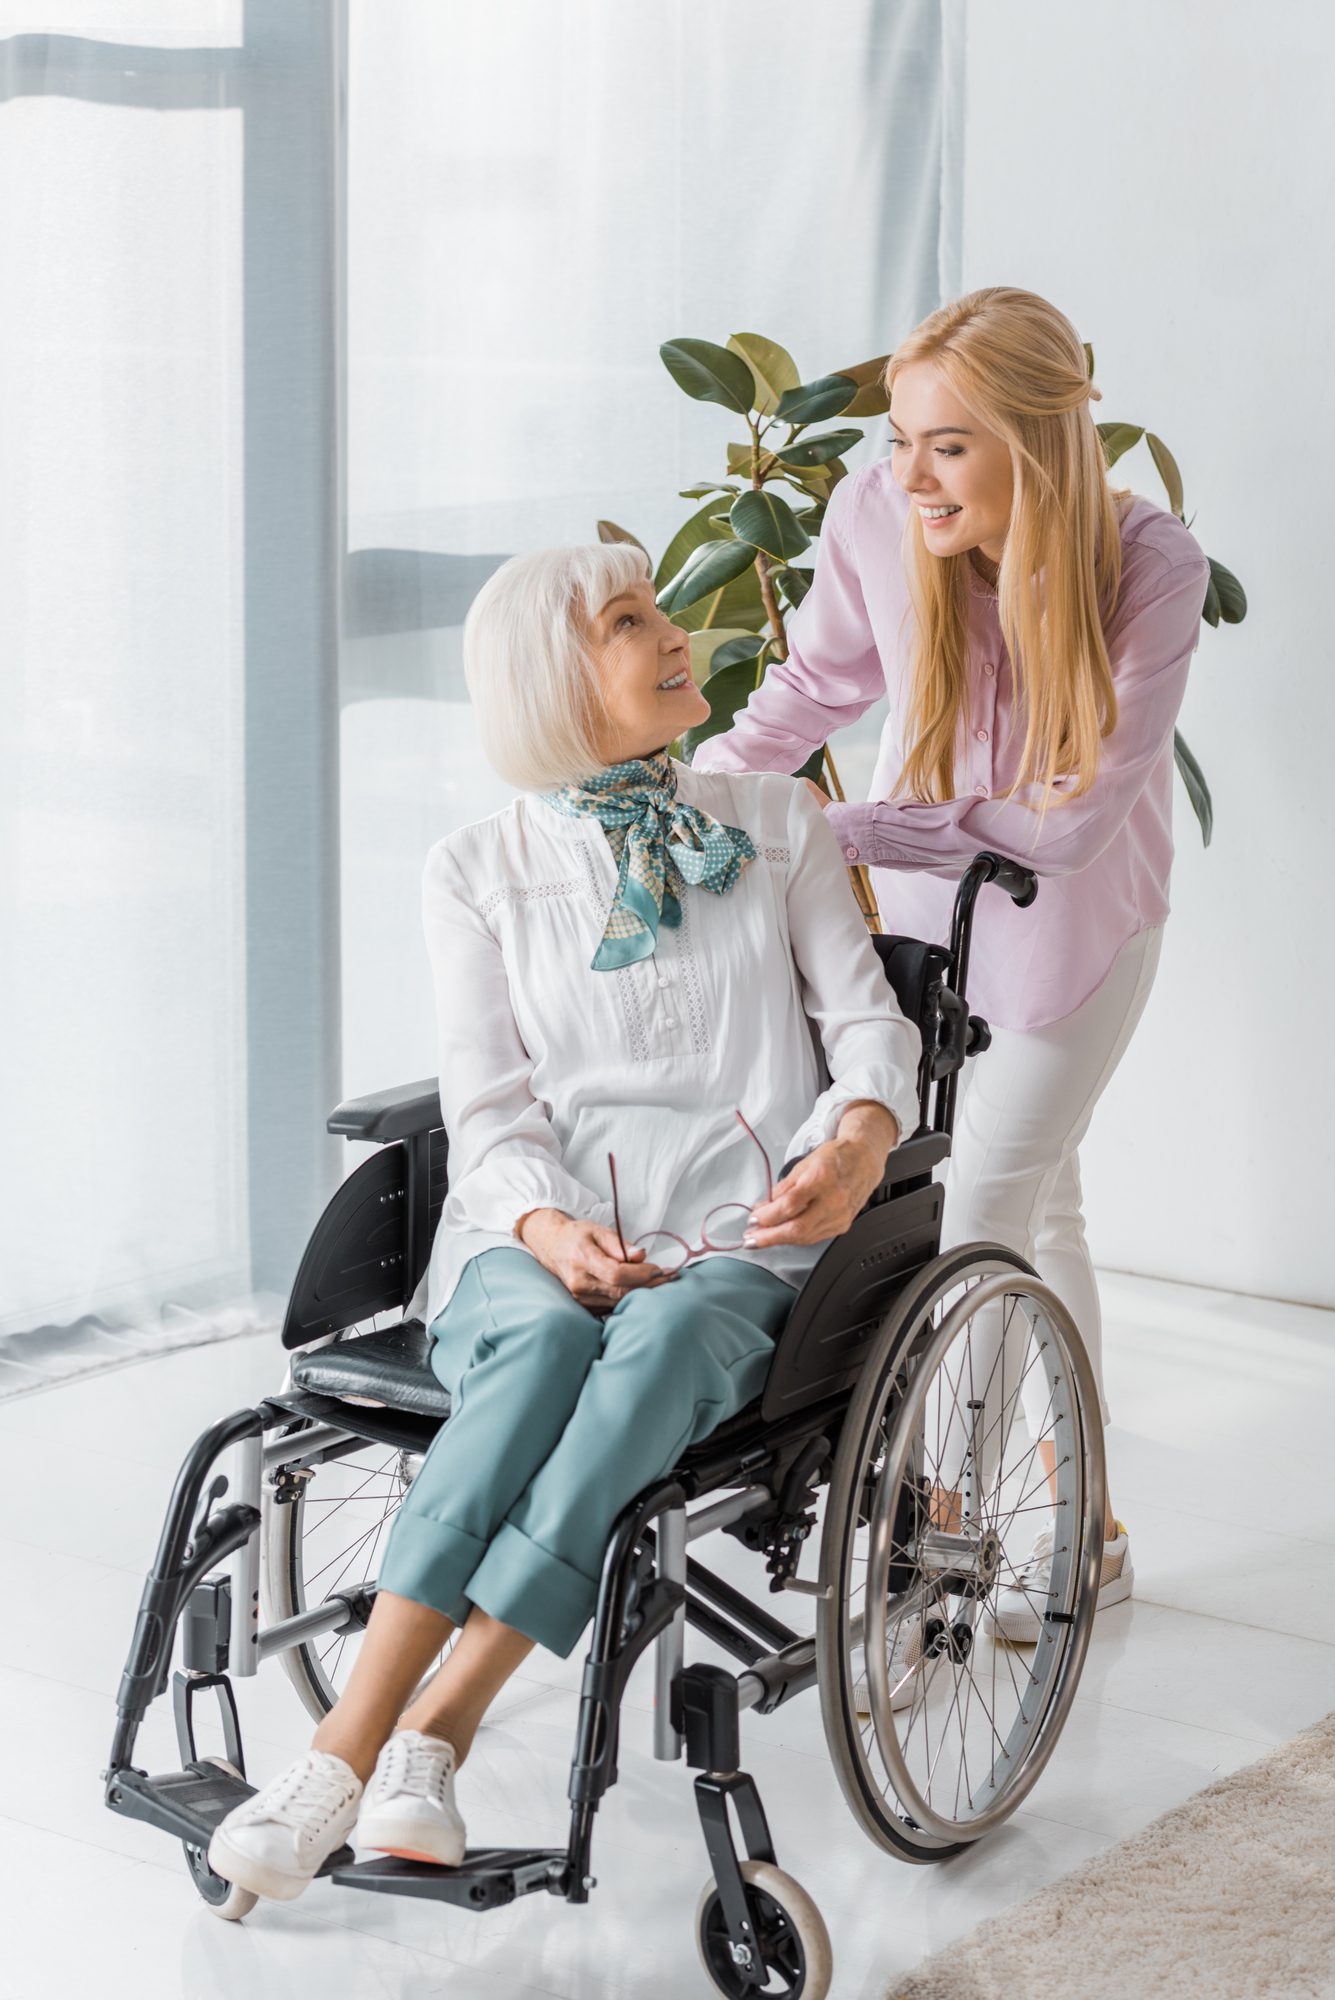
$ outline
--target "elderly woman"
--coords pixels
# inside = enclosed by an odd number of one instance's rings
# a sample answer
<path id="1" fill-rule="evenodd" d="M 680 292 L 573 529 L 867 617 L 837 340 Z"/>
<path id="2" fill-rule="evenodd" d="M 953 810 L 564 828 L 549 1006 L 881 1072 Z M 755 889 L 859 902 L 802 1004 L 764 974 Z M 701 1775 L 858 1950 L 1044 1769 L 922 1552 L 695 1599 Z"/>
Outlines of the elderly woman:
<path id="1" fill-rule="evenodd" d="M 450 1140 L 450 1189 L 418 1299 L 452 1408 L 398 1511 L 350 1683 L 302 1758 L 220 1823 L 208 1855 L 217 1873 L 262 1896 L 295 1897 L 357 1823 L 357 1846 L 457 1865 L 466 1845 L 452 1780 L 490 1703 L 535 1642 L 568 1657 L 592 1613 L 609 1529 L 626 1502 L 763 1390 L 775 1340 L 807 1271 L 858 1213 L 915 1116 L 920 1034 L 898 1009 L 856 907 L 837 841 L 805 787 L 781 774 L 698 774 L 664 748 L 710 712 L 692 677 L 688 637 L 658 609 L 642 551 L 617 545 L 555 549 L 507 561 L 481 591 L 464 626 L 465 667 L 487 756 L 522 792 L 506 809 L 440 840 L 426 860 L 423 915 L 436 992 L 442 1113 Z M 413 1692 L 456 1625 L 460 1636 L 427 1688 Z M 773 1186 L 770 1163 L 803 1157 Z"/>

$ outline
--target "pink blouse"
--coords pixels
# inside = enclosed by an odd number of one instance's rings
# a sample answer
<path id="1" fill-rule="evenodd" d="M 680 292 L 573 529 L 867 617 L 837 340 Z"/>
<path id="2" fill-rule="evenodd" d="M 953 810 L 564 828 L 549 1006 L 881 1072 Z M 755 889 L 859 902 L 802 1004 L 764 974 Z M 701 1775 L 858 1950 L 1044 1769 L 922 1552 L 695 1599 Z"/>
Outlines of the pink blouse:
<path id="1" fill-rule="evenodd" d="M 968 1001 L 998 1027 L 1037 1029 L 1070 1014 L 1100 986 L 1123 943 L 1166 918 L 1172 853 L 1173 735 L 1190 659 L 1198 643 L 1209 567 L 1198 543 L 1177 517 L 1136 495 L 1122 514 L 1123 577 L 1118 603 L 1105 634 L 1118 704 L 1117 726 L 1106 739 L 1091 790 L 1063 805 L 1060 782 L 1040 834 L 1038 813 L 1003 795 L 1017 770 L 1023 732 L 1016 730 L 1015 684 L 998 620 L 996 591 L 970 570 L 968 715 L 957 753 L 955 798 L 936 805 L 889 797 L 905 761 L 913 618 L 899 555 L 909 500 L 883 458 L 840 481 L 827 507 L 811 590 L 788 622 L 789 658 L 773 664 L 730 730 L 702 744 L 693 762 L 698 769 L 793 771 L 819 745 L 887 693 L 889 705 L 868 803 L 833 803 L 826 813 L 848 860 L 870 863 L 883 929 L 945 944 L 957 879 L 976 852 L 990 848 L 1032 866 L 1042 879 L 1034 905 L 1020 911 L 1002 891 L 986 886 L 976 906 Z"/>

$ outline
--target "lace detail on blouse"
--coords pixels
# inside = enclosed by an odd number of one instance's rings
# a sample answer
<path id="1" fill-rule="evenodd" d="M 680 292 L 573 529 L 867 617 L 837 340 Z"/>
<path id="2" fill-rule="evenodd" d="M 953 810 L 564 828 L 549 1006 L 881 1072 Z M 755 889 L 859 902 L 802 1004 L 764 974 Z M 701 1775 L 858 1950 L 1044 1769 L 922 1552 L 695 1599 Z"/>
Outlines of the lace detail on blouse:
<path id="1" fill-rule="evenodd" d="M 622 966 L 611 973 L 598 976 L 614 978 L 625 1019 L 630 1057 L 633 1062 L 647 1062 L 651 1053 L 638 996 L 630 968 Z M 597 913 L 600 928 L 605 925 L 611 906 L 611 897 L 604 892 L 598 880 L 587 841 L 578 839 L 576 845 L 585 877 L 583 888 Z"/>
<path id="2" fill-rule="evenodd" d="M 489 892 L 478 905 L 478 914 L 486 921 L 494 909 L 509 901 L 531 901 L 581 893 L 581 884 L 573 880 L 565 880 L 533 885 L 503 885 Z"/>

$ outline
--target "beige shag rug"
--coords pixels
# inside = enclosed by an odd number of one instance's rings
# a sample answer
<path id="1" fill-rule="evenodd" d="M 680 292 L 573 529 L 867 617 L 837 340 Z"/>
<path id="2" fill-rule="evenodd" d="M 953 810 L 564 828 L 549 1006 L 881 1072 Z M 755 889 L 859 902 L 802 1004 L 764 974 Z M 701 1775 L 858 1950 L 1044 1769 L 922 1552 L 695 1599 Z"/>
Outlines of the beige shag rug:
<path id="1" fill-rule="evenodd" d="M 1212 1786 L 997 1919 L 990 1920 L 889 1986 L 886 2000 L 1303 2000 L 1335 1997 L 1335 1719 L 1334 1714 L 1266 1757 Z"/>

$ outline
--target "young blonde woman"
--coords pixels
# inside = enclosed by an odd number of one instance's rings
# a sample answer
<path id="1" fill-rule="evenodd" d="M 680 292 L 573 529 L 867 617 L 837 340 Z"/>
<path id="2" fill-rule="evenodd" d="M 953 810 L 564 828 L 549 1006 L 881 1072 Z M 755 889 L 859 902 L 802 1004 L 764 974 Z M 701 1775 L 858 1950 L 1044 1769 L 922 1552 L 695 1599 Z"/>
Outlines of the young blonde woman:
<path id="1" fill-rule="evenodd" d="M 485 752 L 521 793 L 505 810 L 440 840 L 426 861 L 422 910 L 437 1002 L 440 1097 L 450 1144 L 450 1188 L 417 1298 L 452 1405 L 395 1517 L 371 1614 L 348 1685 L 301 1757 L 221 1822 L 208 1849 L 212 1868 L 254 1894 L 292 1899 L 355 1826 L 357 1846 L 457 1865 L 466 1847 L 453 1781 L 489 1704 L 535 1643 L 568 1657 L 592 1613 L 609 1531 L 622 1506 L 763 1389 L 776 1335 L 811 1264 L 860 1211 L 915 1110 L 921 1035 L 899 1010 L 861 920 L 836 840 L 806 791 L 789 777 L 704 775 L 673 761 L 665 746 L 710 713 L 691 676 L 689 638 L 659 611 L 641 550 L 593 546 L 517 556 L 486 583 L 464 625 L 464 662 Z M 911 1698 L 922 1645 L 904 1636 L 905 1703 Z M 462 1633 L 428 1687 L 418 1685 L 457 1625 Z M 771 1190 L 769 1172 L 799 1161 Z"/>
<path id="2" fill-rule="evenodd" d="M 827 504 L 813 586 L 788 626 L 788 658 L 774 663 L 732 729 L 701 746 L 695 769 L 791 771 L 883 694 L 890 701 L 868 803 L 834 803 L 812 785 L 848 863 L 865 862 L 895 931 L 945 943 L 957 876 L 979 849 L 993 849 L 1032 866 L 1042 879 L 1036 904 L 1018 911 L 1005 896 L 982 896 L 976 913 L 969 999 L 993 1027 L 992 1049 L 963 1079 L 947 1187 L 943 1246 L 993 1239 L 1030 1259 L 1070 1309 L 1090 1351 L 1106 1423 L 1099 1296 L 1084 1231 L 1077 1149 L 1148 1000 L 1169 908 L 1174 725 L 1199 632 L 1209 565 L 1179 519 L 1108 481 L 1083 346 L 1068 318 L 1039 295 L 998 286 L 965 295 L 927 317 L 896 350 L 886 368 L 892 431 L 891 455 L 841 480 Z M 1036 1641 L 1050 1573 L 1053 1528 L 1045 1524 L 984 1621 L 1015 1644 Z M 1133 1577 L 1128 1536 L 1108 1504 L 1101 1607 L 1129 1596 Z M 1042 1386 L 1029 1371 L 1021 1394 L 1032 1436 L 1044 1429 Z M 1026 1359 L 1006 1354 L 1012 1383 Z"/>

